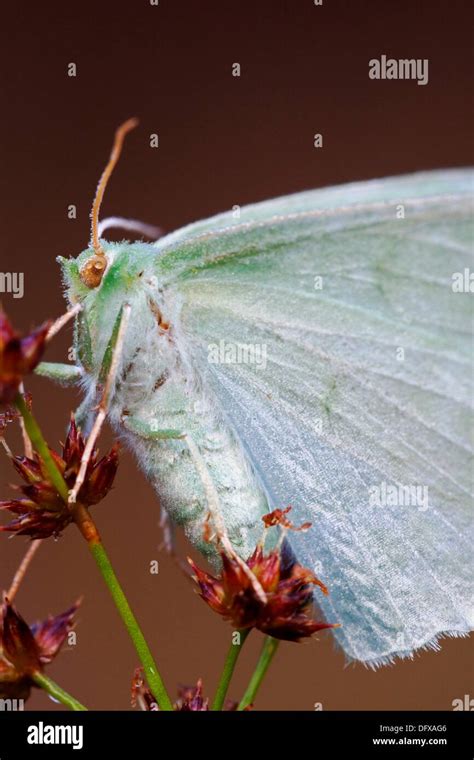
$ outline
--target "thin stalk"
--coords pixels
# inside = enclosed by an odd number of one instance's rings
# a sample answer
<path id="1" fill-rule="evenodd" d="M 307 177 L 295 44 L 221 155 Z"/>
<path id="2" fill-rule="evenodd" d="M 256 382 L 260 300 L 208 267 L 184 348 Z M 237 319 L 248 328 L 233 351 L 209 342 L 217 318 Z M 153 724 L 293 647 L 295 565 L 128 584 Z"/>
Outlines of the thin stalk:
<path id="1" fill-rule="evenodd" d="M 41 688 L 51 696 L 70 709 L 74 711 L 87 711 L 87 708 L 65 691 L 57 684 L 43 673 L 37 672 L 32 676 L 32 680 Z"/>
<path id="2" fill-rule="evenodd" d="M 173 706 L 147 643 L 119 582 L 106 552 L 101 542 L 88 541 L 88 545 L 92 555 L 112 596 L 118 611 L 132 640 L 143 667 L 150 688 L 161 710 L 166 711 L 173 711 Z"/>
<path id="3" fill-rule="evenodd" d="M 235 632 L 239 634 L 237 643 L 232 642 L 228 651 L 224 666 L 211 709 L 213 711 L 221 711 L 227 694 L 229 685 L 241 650 L 251 629 L 243 629 Z"/>
<path id="4" fill-rule="evenodd" d="M 239 711 L 243 710 L 254 703 L 255 698 L 260 686 L 267 671 L 278 648 L 279 640 L 269 636 L 268 635 L 265 639 L 259 660 L 245 693 L 237 709 Z"/>

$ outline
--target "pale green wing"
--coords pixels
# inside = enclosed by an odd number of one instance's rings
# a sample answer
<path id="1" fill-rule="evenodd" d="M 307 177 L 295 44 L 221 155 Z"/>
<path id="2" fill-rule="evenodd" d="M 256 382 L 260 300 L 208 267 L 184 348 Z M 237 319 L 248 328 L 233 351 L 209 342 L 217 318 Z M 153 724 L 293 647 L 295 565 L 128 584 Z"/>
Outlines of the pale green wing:
<path id="1" fill-rule="evenodd" d="M 204 233 L 220 231 L 233 226 L 262 221 L 266 222 L 270 218 L 297 213 L 341 209 L 348 205 L 366 205 L 381 202 L 391 202 L 395 205 L 407 198 L 418 198 L 473 192 L 473 176 L 471 170 L 461 169 L 446 170 L 413 174 L 341 185 L 298 193 L 240 207 L 236 207 L 207 219 L 192 223 L 160 239 L 154 244 L 160 251 Z"/>
<path id="2" fill-rule="evenodd" d="M 251 207 L 255 222 L 220 231 L 193 234 L 186 230 L 160 241 L 159 274 L 180 307 L 180 344 L 207 384 L 212 387 L 274 506 L 294 505 L 293 520 L 314 522 L 311 531 L 290 537 L 299 561 L 315 569 L 330 588 L 330 597 L 321 603 L 328 620 L 343 624 L 335 635 L 349 656 L 376 664 L 436 642 L 440 633 L 463 634 L 472 628 L 472 380 L 472 294 L 453 291 L 453 274 L 472 267 L 472 173 L 458 171 L 402 178 L 316 192 Z M 319 209 L 335 198 L 344 205 L 342 209 Z M 218 346 L 221 364 L 208 361 Z M 299 210 L 283 218 L 284 206 Z"/>

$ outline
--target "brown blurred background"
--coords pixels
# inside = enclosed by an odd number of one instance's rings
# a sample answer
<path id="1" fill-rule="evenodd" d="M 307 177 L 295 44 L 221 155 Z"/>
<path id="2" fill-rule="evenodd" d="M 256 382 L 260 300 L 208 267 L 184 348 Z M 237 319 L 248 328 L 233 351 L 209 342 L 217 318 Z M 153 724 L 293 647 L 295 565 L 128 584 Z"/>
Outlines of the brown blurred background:
<path id="1" fill-rule="evenodd" d="M 326 0 L 317 8 L 311 0 L 217 2 L 160 0 L 157 8 L 145 0 L 82 2 L 11 3 L 2 10 L 1 230 L 2 271 L 25 272 L 25 298 L 2 295 L 3 304 L 23 330 L 64 310 L 56 255 L 75 255 L 88 244 L 90 204 L 117 125 L 132 114 L 141 117 L 141 128 L 127 139 L 125 153 L 107 192 L 102 215 L 121 214 L 161 225 L 166 231 L 239 204 L 318 186 L 411 171 L 472 163 L 471 2 L 348 1 Z M 202 676 L 207 694 L 214 690 L 232 629 L 208 610 L 160 547 L 161 538 L 157 500 L 129 454 L 123 456 L 114 492 L 94 512 L 105 543 L 171 691 Z M 469 640 L 445 640 L 440 653 L 428 652 L 376 672 L 346 662 L 327 634 L 315 642 L 283 645 L 258 698 L 258 709 L 312 709 L 316 701 L 326 709 L 451 709 L 452 700 L 472 691 L 472 651 Z M 74 527 L 57 542 L 50 539 L 41 548 L 17 597 L 18 608 L 29 621 L 61 611 L 83 593 L 75 646 L 62 653 L 48 673 L 92 709 L 129 709 L 129 683 L 137 658 L 95 566 Z M 63 438 L 68 412 L 77 404 L 78 396 L 34 377 L 29 384 L 38 417 L 51 443 Z M 420 87 L 413 81 L 370 81 L 367 60 L 381 56 L 429 58 L 429 85 Z M 2 535 L 0 544 L 1 584 L 7 586 L 27 546 L 26 540 Z M 237 698 L 246 684 L 258 652 L 259 636 L 250 638 L 230 693 Z M 50 346 L 48 360 L 64 360 L 71 337 L 69 329 Z M 9 494 L 6 484 L 15 478 L 1 458 L 2 498 Z M 53 702 L 37 691 L 29 706 L 54 709 Z M 323 133 L 324 149 L 313 149 L 313 134 Z M 159 133 L 159 149 L 149 149 L 149 134 Z M 67 219 L 68 204 L 77 204 L 77 220 Z M 149 562 L 158 558 L 160 574 L 149 574 Z M 233 62 L 241 63 L 241 78 L 230 75 Z M 77 63 L 77 78 L 67 77 L 67 65 Z M 8 431 L 10 445 L 19 443 L 15 431 Z M 182 555 L 190 548 L 181 540 Z M 102 450 L 111 438 L 104 435 Z"/>

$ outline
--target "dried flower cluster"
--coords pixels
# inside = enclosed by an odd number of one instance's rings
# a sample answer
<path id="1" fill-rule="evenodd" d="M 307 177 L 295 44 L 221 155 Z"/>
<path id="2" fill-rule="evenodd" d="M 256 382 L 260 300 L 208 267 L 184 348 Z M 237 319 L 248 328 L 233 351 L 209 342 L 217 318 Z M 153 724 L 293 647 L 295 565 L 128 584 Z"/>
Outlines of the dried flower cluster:
<path id="1" fill-rule="evenodd" d="M 0 698 L 19 698 L 26 699 L 29 695 L 33 684 L 32 677 L 34 673 L 39 672 L 56 657 L 73 627 L 73 619 L 79 605 L 79 601 L 63 613 L 55 617 L 50 616 L 47 620 L 29 626 L 5 597 L 0 613 Z"/>
<path id="2" fill-rule="evenodd" d="M 337 624 L 316 621 L 311 618 L 314 586 L 318 586 L 324 594 L 328 593 L 327 588 L 312 572 L 295 562 L 289 566 L 283 563 L 279 547 L 265 555 L 262 542 L 245 563 L 257 579 L 267 598 L 265 603 L 258 597 L 248 575 L 237 560 L 222 551 L 222 574 L 216 577 L 200 569 L 192 560 L 188 560 L 193 568 L 201 597 L 216 612 L 229 621 L 238 629 L 256 628 L 266 634 L 282 640 L 297 641 L 320 630 L 337 627 Z M 290 509 L 276 510 L 262 518 L 266 527 L 281 525 L 284 529 L 308 530 L 309 524 L 296 528 L 284 517 Z"/>
<path id="3" fill-rule="evenodd" d="M 53 486 L 43 461 L 36 453 L 33 460 L 23 456 L 17 456 L 12 459 L 12 464 L 27 484 L 19 487 L 13 486 L 22 492 L 24 497 L 0 502 L 0 509 L 5 509 L 18 516 L 11 523 L 0 527 L 0 531 L 7 531 L 36 538 L 45 538 L 59 535 L 73 519 L 71 511 Z M 85 480 L 79 492 L 79 499 L 85 506 L 91 506 L 103 500 L 112 486 L 118 466 L 118 446 L 116 443 L 109 453 L 97 461 L 98 451 L 94 450 L 88 464 Z M 72 416 L 66 440 L 61 455 L 51 450 L 51 454 L 68 487 L 72 487 L 77 476 L 85 446 L 85 442 Z"/>

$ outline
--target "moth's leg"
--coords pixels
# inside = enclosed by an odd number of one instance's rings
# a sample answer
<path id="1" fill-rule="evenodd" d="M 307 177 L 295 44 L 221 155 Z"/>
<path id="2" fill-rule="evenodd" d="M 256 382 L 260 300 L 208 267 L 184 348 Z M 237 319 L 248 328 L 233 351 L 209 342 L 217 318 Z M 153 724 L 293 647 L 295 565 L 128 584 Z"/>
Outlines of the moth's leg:
<path id="1" fill-rule="evenodd" d="M 77 303 L 64 314 L 53 322 L 47 333 L 46 337 L 46 341 L 51 340 L 70 320 L 80 312 L 82 308 L 81 304 Z"/>
<path id="2" fill-rule="evenodd" d="M 131 415 L 124 415 L 122 418 L 122 423 L 126 429 L 142 438 L 151 440 L 180 439 L 185 438 L 186 434 L 185 432 L 175 429 L 166 429 L 168 428 L 157 429 L 155 421 L 150 422 Z"/>
<path id="3" fill-rule="evenodd" d="M 255 575 L 235 551 L 229 539 L 222 515 L 218 493 L 208 469 L 207 465 L 191 435 L 185 431 L 172 430 L 168 429 L 156 430 L 155 425 L 132 416 L 127 416 L 122 419 L 125 428 L 144 438 L 157 440 L 176 439 L 184 439 L 188 446 L 193 463 L 202 483 L 210 516 L 214 525 L 216 537 L 227 555 L 237 562 L 249 579 L 258 597 L 265 603 L 267 599 L 265 592 Z"/>
<path id="4" fill-rule="evenodd" d="M 124 339 L 131 312 L 131 308 L 127 303 L 120 314 L 105 352 L 100 377 L 106 372 L 104 389 L 98 408 L 98 412 L 85 446 L 78 474 L 74 486 L 69 493 L 69 503 L 74 503 L 84 480 L 88 464 L 97 439 L 106 417 L 110 395 L 114 384 L 123 347 Z"/>
<path id="5" fill-rule="evenodd" d="M 81 367 L 75 365 L 71 365 L 63 363 L 46 362 L 42 362 L 37 365 L 34 372 L 38 375 L 55 381 L 66 386 L 71 386 L 78 383 L 83 376 L 83 371 Z"/>
<path id="6" fill-rule="evenodd" d="M 161 228 L 138 220 L 121 217 L 107 217 L 99 222 L 98 229 L 98 233 L 99 237 L 102 237 L 104 232 L 109 229 L 117 228 L 138 233 L 150 239 L 155 240 L 162 236 L 163 232 Z"/>
<path id="7" fill-rule="evenodd" d="M 41 362 L 35 369 L 35 374 L 54 380 L 65 385 L 70 385 L 74 384 L 80 380 L 82 375 L 82 369 L 77 366 L 59 363 L 45 362 Z M 47 343 L 74 317 L 82 310 L 81 304 L 77 304 L 53 322 L 46 336 Z"/>

